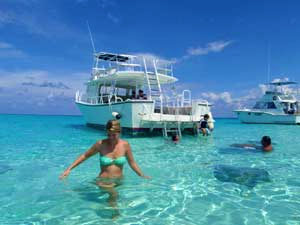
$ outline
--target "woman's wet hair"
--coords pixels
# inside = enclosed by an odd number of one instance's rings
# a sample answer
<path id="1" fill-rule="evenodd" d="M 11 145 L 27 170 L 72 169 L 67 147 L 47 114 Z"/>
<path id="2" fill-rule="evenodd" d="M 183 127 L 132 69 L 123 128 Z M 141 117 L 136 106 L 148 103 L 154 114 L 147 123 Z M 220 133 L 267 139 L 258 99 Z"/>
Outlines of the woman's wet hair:
<path id="1" fill-rule="evenodd" d="M 204 119 L 209 119 L 209 115 L 207 114 L 205 114 L 204 117 Z"/>
<path id="2" fill-rule="evenodd" d="M 263 146 L 267 146 L 271 145 L 271 138 L 268 136 L 263 136 L 261 140 L 261 142 Z"/>
<path id="3" fill-rule="evenodd" d="M 117 133 L 121 133 L 121 128 L 120 121 L 118 120 L 109 120 L 106 125 L 106 128 L 107 132 Z"/>

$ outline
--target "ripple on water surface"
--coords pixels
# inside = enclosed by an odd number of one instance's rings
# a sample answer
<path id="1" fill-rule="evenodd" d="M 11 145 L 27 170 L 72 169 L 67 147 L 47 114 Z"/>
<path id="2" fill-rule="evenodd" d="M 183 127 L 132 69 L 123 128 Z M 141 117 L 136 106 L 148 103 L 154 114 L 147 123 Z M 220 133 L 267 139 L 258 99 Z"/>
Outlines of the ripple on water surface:
<path id="1" fill-rule="evenodd" d="M 97 140 L 105 137 L 105 133 L 85 126 L 82 117 L 58 116 L 34 116 L 0 115 L 2 129 L 0 129 L 0 143 L 2 147 L 0 163 L 1 184 L 0 189 L 0 224 L 148 224 L 300 224 L 300 182 L 298 178 L 300 173 L 299 146 L 298 138 L 300 133 L 300 126 L 260 125 L 244 125 L 233 119 L 217 119 L 215 131 L 212 136 L 206 137 L 185 136 L 178 145 L 167 142 L 161 137 L 140 138 L 125 137 L 131 144 L 135 158 L 144 173 L 151 176 L 152 180 L 144 180 L 135 175 L 127 164 L 124 169 L 125 177 L 122 185 L 116 188 L 118 195 L 117 208 L 108 205 L 108 193 L 100 190 L 95 184 L 95 178 L 99 171 L 98 157 L 93 157 L 75 169 L 67 180 L 59 181 L 58 176 L 75 158 Z M 269 135 L 275 143 L 275 150 L 269 154 L 233 149 L 229 146 L 234 143 L 257 142 L 264 135 Z M 269 180 L 264 178 L 267 172 Z"/>

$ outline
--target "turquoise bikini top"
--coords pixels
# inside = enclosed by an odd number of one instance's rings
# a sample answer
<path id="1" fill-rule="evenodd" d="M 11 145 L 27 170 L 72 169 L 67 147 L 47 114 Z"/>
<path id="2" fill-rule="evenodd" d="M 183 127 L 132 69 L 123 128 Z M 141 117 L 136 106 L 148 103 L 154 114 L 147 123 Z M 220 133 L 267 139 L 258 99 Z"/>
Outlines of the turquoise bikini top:
<path id="1" fill-rule="evenodd" d="M 122 165 L 126 163 L 126 157 L 124 156 L 119 157 L 115 159 L 110 158 L 105 156 L 102 156 L 100 153 L 100 165 L 103 166 L 108 166 L 114 164 L 118 166 L 124 166 Z"/>

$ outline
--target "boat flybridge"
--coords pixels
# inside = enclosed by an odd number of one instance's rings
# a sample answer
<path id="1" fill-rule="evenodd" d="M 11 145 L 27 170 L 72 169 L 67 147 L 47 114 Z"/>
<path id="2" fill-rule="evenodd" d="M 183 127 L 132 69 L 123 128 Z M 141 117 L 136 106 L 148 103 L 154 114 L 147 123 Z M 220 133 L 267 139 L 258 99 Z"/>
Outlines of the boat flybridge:
<path id="1" fill-rule="evenodd" d="M 296 82 L 284 81 L 278 81 L 269 83 L 269 90 L 266 91 L 262 98 L 258 101 L 256 103 L 252 109 L 241 109 L 233 111 L 237 114 L 239 120 L 243 123 L 255 123 L 278 124 L 300 124 L 300 101 L 296 98 L 294 94 L 289 93 L 284 90 L 286 86 L 294 84 L 298 84 Z"/>
<path id="2" fill-rule="evenodd" d="M 197 124 L 203 117 L 206 113 L 210 115 L 210 125 L 213 126 L 213 119 L 210 111 L 211 105 L 207 101 L 201 100 L 192 100 L 190 90 L 185 90 L 179 94 L 175 93 L 174 87 L 169 89 L 166 87 L 178 80 L 173 75 L 172 62 L 136 55 L 115 54 L 103 52 L 94 54 L 94 65 L 92 70 L 91 77 L 86 84 L 87 86 L 85 93 L 76 92 L 76 103 L 84 117 L 87 125 L 93 126 L 104 127 L 108 120 L 116 118 L 120 120 L 123 130 L 127 130 L 135 133 L 140 131 L 145 132 L 151 132 L 155 130 L 161 130 L 166 137 L 171 132 L 175 132 L 179 135 L 185 130 L 189 130 L 193 132 L 197 132 Z"/>

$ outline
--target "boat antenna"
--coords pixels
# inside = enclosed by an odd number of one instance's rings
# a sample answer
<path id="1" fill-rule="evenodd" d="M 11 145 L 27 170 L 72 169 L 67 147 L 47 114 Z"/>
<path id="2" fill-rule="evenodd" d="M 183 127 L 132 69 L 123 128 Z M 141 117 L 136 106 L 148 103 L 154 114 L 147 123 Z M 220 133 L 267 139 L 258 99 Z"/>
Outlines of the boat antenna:
<path id="1" fill-rule="evenodd" d="M 268 52 L 267 59 L 267 80 L 268 78 L 267 83 L 270 83 L 270 62 L 271 64 L 270 59 L 270 54 L 271 48 L 270 50 L 270 46 L 268 43 L 268 48 L 267 52 L 268 50 L 267 54 Z"/>
<path id="2" fill-rule="evenodd" d="M 91 42 L 93 49 L 94 54 L 96 52 L 93 39 L 92 36 L 92 35 L 88 21 L 85 22 L 87 22 L 87 26 L 88 28 L 91 41 Z"/>

